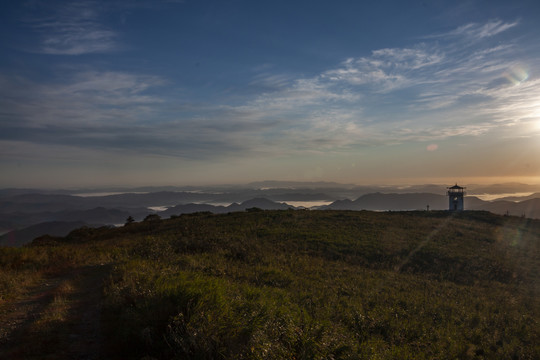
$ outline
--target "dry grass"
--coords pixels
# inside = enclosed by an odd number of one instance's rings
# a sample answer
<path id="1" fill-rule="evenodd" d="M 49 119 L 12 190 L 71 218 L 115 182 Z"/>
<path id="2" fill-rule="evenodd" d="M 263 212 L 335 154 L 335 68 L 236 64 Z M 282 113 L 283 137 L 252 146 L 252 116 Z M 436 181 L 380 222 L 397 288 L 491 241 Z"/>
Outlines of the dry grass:
<path id="1" fill-rule="evenodd" d="M 295 358 L 299 359 L 492 358 L 533 359 L 540 355 L 539 297 L 540 222 L 476 212 L 450 217 L 445 212 L 391 213 L 352 212 L 263 211 L 220 215 L 198 214 L 150 222 L 135 223 L 120 229 L 86 230 L 57 244 L 23 249 L 0 249 L 0 295 L 12 302 L 11 290 L 17 287 L 18 278 L 40 279 L 52 274 L 62 279 L 41 302 L 41 307 L 11 353 L 0 352 L 0 358 L 63 359 L 76 358 L 75 354 L 96 354 L 96 348 L 83 344 L 76 335 L 99 331 L 89 325 L 79 326 L 85 318 L 103 318 L 105 326 L 104 339 L 93 338 L 94 343 L 105 343 L 108 353 L 102 358 L 139 359 L 145 356 L 158 359 L 178 358 L 265 359 Z M 99 297 L 87 299 L 101 289 L 99 282 L 108 278 L 104 292 L 104 312 L 96 307 Z M 86 268 L 94 271 L 80 278 L 73 277 L 72 273 Z M 85 266 L 100 262 L 115 263 L 114 268 Z M 22 286 L 29 287 L 36 279 Z"/>
<path id="2" fill-rule="evenodd" d="M 39 318 L 35 321 L 34 326 L 38 332 L 48 332 L 53 330 L 60 324 L 66 322 L 68 313 L 69 313 L 71 303 L 70 298 L 74 290 L 74 288 L 71 280 L 66 280 L 59 285 L 52 293 L 52 300 L 42 311 Z"/>

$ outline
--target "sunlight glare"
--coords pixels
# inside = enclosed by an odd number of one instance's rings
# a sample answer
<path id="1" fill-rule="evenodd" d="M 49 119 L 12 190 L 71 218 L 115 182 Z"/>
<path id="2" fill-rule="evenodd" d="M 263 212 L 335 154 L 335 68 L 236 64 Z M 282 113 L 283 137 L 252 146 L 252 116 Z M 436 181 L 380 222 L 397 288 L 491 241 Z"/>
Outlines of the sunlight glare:
<path id="1" fill-rule="evenodd" d="M 533 110 L 531 114 L 533 129 L 537 131 L 540 131 L 540 102 L 538 103 L 537 103 L 533 106 Z"/>

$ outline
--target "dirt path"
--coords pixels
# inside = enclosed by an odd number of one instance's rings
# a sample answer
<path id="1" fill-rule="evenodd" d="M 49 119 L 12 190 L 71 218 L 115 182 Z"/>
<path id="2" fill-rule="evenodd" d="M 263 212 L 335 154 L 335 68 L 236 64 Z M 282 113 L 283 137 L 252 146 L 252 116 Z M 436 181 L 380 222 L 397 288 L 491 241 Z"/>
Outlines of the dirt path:
<path id="1" fill-rule="evenodd" d="M 111 265 L 94 265 L 81 267 L 57 277 L 46 279 L 32 289 L 23 297 L 3 307 L 0 311 L 0 359 L 99 359 L 103 341 L 100 321 L 103 296 L 103 283 L 111 268 Z"/>

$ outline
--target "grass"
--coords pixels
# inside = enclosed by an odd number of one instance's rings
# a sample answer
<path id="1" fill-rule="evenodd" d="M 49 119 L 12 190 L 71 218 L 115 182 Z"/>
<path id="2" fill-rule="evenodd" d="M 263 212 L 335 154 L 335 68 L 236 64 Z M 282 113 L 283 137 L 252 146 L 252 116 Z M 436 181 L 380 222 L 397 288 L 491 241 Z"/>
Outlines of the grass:
<path id="1" fill-rule="evenodd" d="M 498 216 L 483 212 L 468 212 L 452 215 L 443 212 L 265 211 L 217 215 L 204 213 L 136 223 L 118 229 L 84 229 L 53 244 L 19 249 L 0 249 L 3 279 L 14 279 L 21 274 L 84 263 L 106 262 L 115 264 L 105 284 L 102 318 L 106 335 L 105 352 L 109 358 L 140 359 L 377 359 L 491 358 L 530 359 L 540 358 L 539 296 L 540 292 L 540 221 Z M 58 300 L 58 312 L 50 311 L 61 321 L 62 298 Z"/>

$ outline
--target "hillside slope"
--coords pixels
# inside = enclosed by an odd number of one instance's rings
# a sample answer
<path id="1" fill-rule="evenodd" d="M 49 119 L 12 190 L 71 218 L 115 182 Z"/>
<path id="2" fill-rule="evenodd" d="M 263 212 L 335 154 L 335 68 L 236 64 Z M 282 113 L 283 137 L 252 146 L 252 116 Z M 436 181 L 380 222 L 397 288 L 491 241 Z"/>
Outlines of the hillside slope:
<path id="1" fill-rule="evenodd" d="M 540 287 L 540 221 L 495 215 L 485 212 L 430 212 L 306 211 L 280 210 L 227 213 L 219 215 L 204 213 L 185 215 L 165 220 L 152 219 L 115 229 L 79 229 L 62 239 L 53 239 L 22 249 L 0 249 L 0 289 L 10 290 L 9 279 L 35 268 L 69 261 L 72 267 L 94 262 L 115 264 L 104 285 L 102 358 L 139 359 L 143 357 L 165 359 L 273 359 L 294 358 L 298 359 L 495 358 L 535 359 L 540 357 Z"/>
<path id="2" fill-rule="evenodd" d="M 82 221 L 66 222 L 52 221 L 54 222 L 47 222 L 41 223 L 19 230 L 14 230 L 0 236 L 0 246 L 16 246 L 14 247 L 22 246 L 31 242 L 36 238 L 45 234 L 52 236 L 64 236 L 73 230 L 88 225 Z"/>

